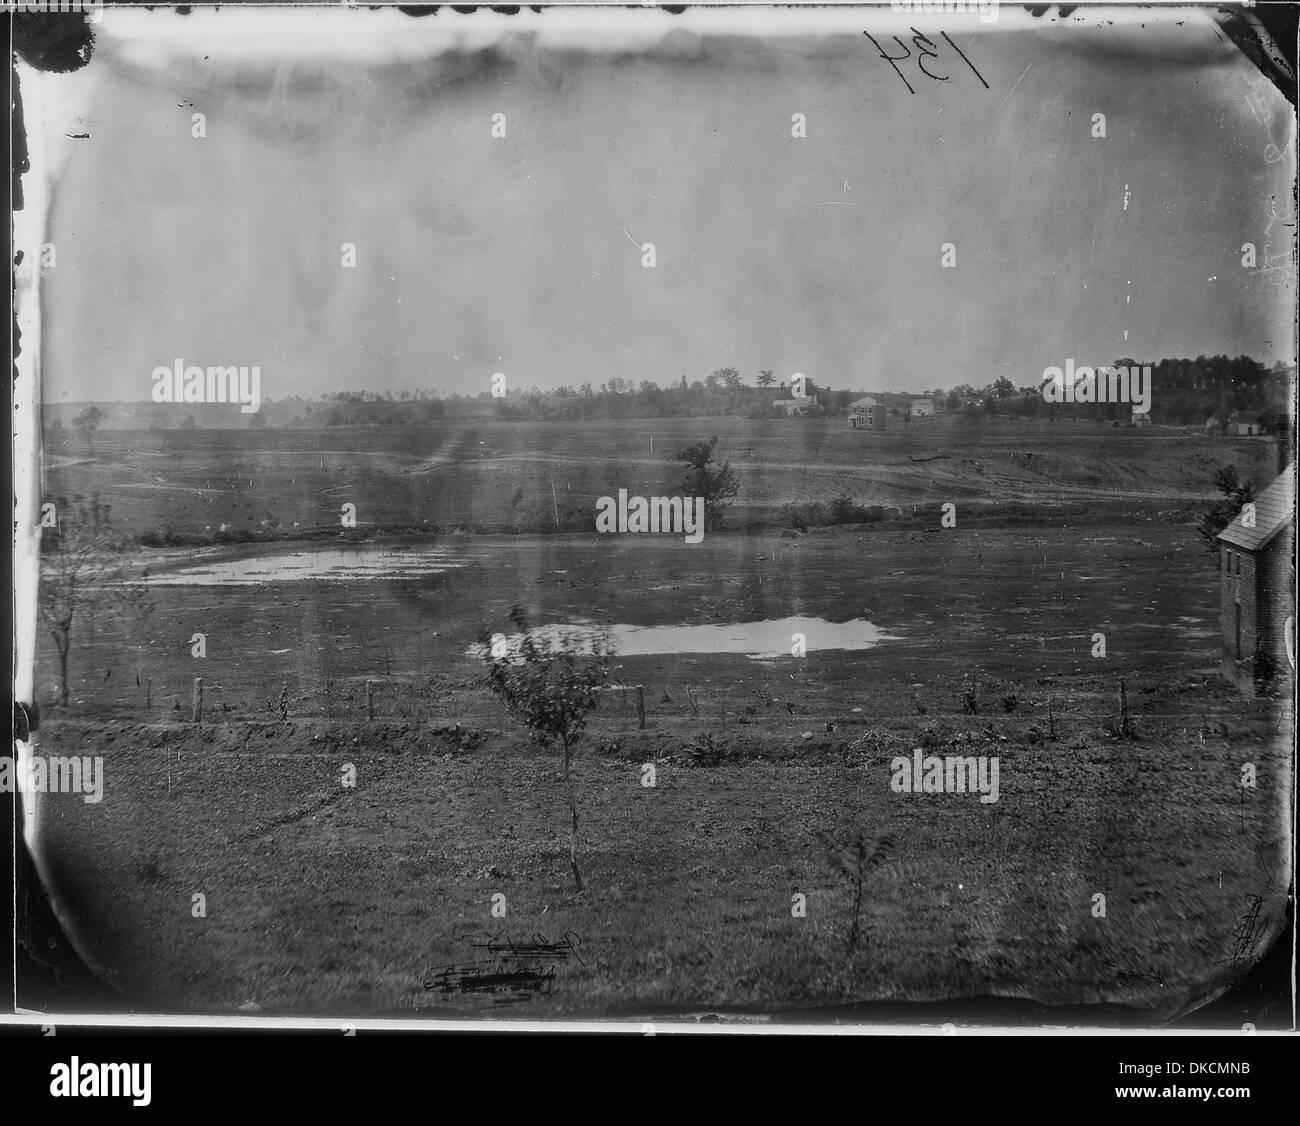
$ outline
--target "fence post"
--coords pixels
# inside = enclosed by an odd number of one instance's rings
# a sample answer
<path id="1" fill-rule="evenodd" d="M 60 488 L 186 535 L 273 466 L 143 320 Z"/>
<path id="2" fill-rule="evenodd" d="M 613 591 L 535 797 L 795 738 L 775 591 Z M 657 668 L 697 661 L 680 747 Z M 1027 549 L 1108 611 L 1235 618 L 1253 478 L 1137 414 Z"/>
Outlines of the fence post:
<path id="1" fill-rule="evenodd" d="M 1049 732 L 1049 739 L 1055 740 L 1054 716 L 1051 697 L 1049 695 L 1048 702 Z"/>
<path id="2" fill-rule="evenodd" d="M 148 713 L 151 709 L 151 687 L 152 683 L 151 678 L 147 678 L 146 699 L 146 709 Z"/>
<path id="3" fill-rule="evenodd" d="M 192 706 L 192 722 L 196 723 L 201 723 L 201 718 L 203 699 L 203 678 L 199 677 L 194 679 Z"/>
<path id="4" fill-rule="evenodd" d="M 1128 736 L 1130 733 L 1125 680 L 1121 677 L 1119 694 L 1120 704 L 1120 719 L 1119 728 L 1121 735 Z"/>
<path id="5" fill-rule="evenodd" d="M 367 720 L 374 720 L 373 699 L 373 682 L 368 678 L 365 683 L 365 698 L 366 704 Z"/>
<path id="6" fill-rule="evenodd" d="M 644 690 L 644 686 L 637 685 L 637 694 L 636 705 L 640 730 L 646 728 Z"/>

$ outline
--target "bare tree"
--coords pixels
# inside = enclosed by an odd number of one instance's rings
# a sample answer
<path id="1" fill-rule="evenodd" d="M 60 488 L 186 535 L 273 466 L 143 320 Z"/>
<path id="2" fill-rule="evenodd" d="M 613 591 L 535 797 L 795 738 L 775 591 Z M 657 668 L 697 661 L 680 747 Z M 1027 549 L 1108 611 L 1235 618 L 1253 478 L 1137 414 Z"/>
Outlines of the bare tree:
<path id="1" fill-rule="evenodd" d="M 112 529 L 109 506 L 100 503 L 97 495 L 88 500 L 77 494 L 70 503 L 63 496 L 56 500 L 57 527 L 42 534 L 39 585 L 39 610 L 57 649 L 60 671 L 59 705 L 67 705 L 69 693 L 68 667 L 73 627 L 77 620 L 98 612 L 145 614 L 153 608 L 145 585 L 129 576 L 125 565 L 126 541 Z"/>
<path id="2" fill-rule="evenodd" d="M 889 836 L 882 834 L 870 836 L 860 828 L 847 846 L 829 834 L 822 834 L 822 840 L 828 850 L 828 861 L 833 871 L 849 882 L 853 891 L 852 921 L 848 939 L 848 949 L 851 954 L 856 948 L 861 930 L 861 916 L 865 898 L 864 885 L 873 871 L 890 860 L 893 844 Z"/>
<path id="3" fill-rule="evenodd" d="M 606 680 L 606 646 L 602 637 L 592 633 L 587 644 L 572 636 L 561 636 L 543 647 L 529 629 L 525 611 L 515 605 L 509 618 L 519 631 L 515 639 L 484 634 L 485 660 L 488 665 L 488 685 L 509 711 L 520 718 L 541 746 L 562 743 L 565 782 L 570 814 L 570 864 L 578 891 L 583 889 L 576 853 L 578 817 L 570 770 L 572 748 L 581 740 L 589 712 L 598 704 L 600 685 Z"/>

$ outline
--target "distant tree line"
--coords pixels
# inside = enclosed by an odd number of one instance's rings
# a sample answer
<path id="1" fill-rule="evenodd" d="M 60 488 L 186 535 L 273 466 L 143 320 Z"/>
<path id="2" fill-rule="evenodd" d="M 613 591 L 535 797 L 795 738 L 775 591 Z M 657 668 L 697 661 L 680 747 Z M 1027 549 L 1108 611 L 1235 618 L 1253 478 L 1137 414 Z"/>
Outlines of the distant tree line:
<path id="1" fill-rule="evenodd" d="M 772 369 L 760 369 L 749 380 L 735 367 L 724 367 L 693 381 L 684 376 L 662 383 L 611 377 L 598 385 L 588 382 L 551 389 L 512 387 L 495 395 L 489 387 L 473 395 L 441 395 L 434 390 L 342 390 L 309 398 L 295 396 L 264 404 L 260 412 L 247 416 L 249 426 L 309 428 L 359 426 L 418 426 L 446 417 L 486 417 L 523 421 L 579 421 L 597 419 L 721 416 L 786 419 L 787 412 L 773 402 L 793 398 L 788 380 L 779 385 Z M 1249 356 L 1202 355 L 1192 359 L 1164 359 L 1156 362 L 1119 359 L 1113 365 L 1152 369 L 1150 418 L 1153 422 L 1203 426 L 1211 417 L 1225 423 L 1234 412 L 1252 412 L 1265 433 L 1282 431 L 1287 423 L 1287 408 L 1296 375 L 1295 366 L 1278 363 L 1269 368 Z M 1039 380 L 1019 386 L 1003 374 L 982 387 L 968 382 L 920 392 L 939 408 L 975 419 L 983 415 L 1129 421 L 1131 403 L 1047 403 Z M 853 400 L 869 393 L 900 411 L 918 394 L 832 389 L 805 378 L 804 414 L 843 416 Z M 105 412 L 90 406 L 73 420 L 72 426 L 89 441 L 106 420 Z M 202 418 L 210 425 L 225 426 L 228 414 Z M 181 422 L 183 429 L 198 426 L 193 413 Z M 48 425 L 52 431 L 63 428 L 57 417 Z"/>
<path id="2" fill-rule="evenodd" d="M 738 369 L 731 367 L 716 370 L 703 378 L 688 382 L 685 377 L 663 386 L 652 380 L 632 381 L 614 377 L 594 388 L 588 381 L 575 386 L 564 385 L 546 393 L 536 388 L 510 394 L 495 401 L 496 417 L 508 420 L 547 420 L 566 421 L 595 419 L 688 417 L 738 415 L 752 418 L 787 417 L 783 409 L 772 406 L 775 400 L 792 398 L 790 386 L 779 386 L 771 369 L 759 370 L 753 385 L 747 385 Z M 805 378 L 803 388 L 808 403 L 807 413 L 825 413 L 831 393 Z"/>
<path id="3" fill-rule="evenodd" d="M 1254 412 L 1264 432 L 1278 432 L 1287 425 L 1286 407 L 1296 375 L 1295 366 L 1278 363 L 1269 368 L 1249 356 L 1202 355 L 1192 359 L 1166 359 L 1158 361 L 1139 361 L 1129 358 L 1114 360 L 1114 367 L 1151 367 L 1151 421 L 1179 425 L 1203 425 L 1213 417 L 1224 423 L 1233 412 Z M 971 415 L 986 414 L 1028 417 L 1097 418 L 1128 421 L 1132 414 L 1130 403 L 1048 403 L 1043 397 L 1041 384 L 1018 387 L 1003 376 L 979 390 L 968 384 L 957 385 L 944 398 L 944 407 Z"/>

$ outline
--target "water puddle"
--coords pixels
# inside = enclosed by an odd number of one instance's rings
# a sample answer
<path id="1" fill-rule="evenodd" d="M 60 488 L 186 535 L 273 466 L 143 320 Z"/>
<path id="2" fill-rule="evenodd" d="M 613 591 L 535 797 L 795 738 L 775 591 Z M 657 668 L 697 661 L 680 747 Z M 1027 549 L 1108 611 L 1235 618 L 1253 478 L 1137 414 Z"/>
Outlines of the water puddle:
<path id="1" fill-rule="evenodd" d="M 158 586 L 233 586 L 308 580 L 323 581 L 344 581 L 364 578 L 405 579 L 442 573 L 466 565 L 464 550 L 424 546 L 413 548 L 386 548 L 364 547 L 345 549 L 312 550 L 205 563 L 149 576 L 148 584 Z"/>
<path id="2" fill-rule="evenodd" d="M 800 634 L 807 654 L 825 650 L 866 650 L 886 641 L 900 640 L 869 621 L 857 619 L 836 623 L 813 617 L 791 617 L 782 619 L 743 623 L 649 626 L 618 624 L 602 627 L 592 623 L 567 623 L 535 627 L 529 634 L 543 649 L 568 644 L 579 654 L 591 654 L 599 645 L 614 656 L 634 656 L 700 653 L 745 655 L 753 659 L 770 659 L 791 656 Z M 508 657 L 517 655 L 519 648 L 518 634 L 499 640 L 500 651 Z M 481 660 L 487 651 L 483 644 L 474 644 L 466 651 L 469 656 Z"/>

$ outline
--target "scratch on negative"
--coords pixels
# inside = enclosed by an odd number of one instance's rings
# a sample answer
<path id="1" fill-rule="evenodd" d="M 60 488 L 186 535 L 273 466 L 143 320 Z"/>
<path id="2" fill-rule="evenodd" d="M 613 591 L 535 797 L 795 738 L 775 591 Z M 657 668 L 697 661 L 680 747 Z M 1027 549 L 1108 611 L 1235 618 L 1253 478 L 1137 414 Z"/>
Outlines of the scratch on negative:
<path id="1" fill-rule="evenodd" d="M 626 227 L 621 227 L 624 233 L 629 239 L 635 245 L 639 247 L 640 245 L 630 234 L 626 229 Z"/>
<path id="2" fill-rule="evenodd" d="M 999 110 L 1011 95 L 1023 79 L 1025 75 L 1032 66 L 1032 62 L 1026 66 L 1026 67 L 1011 89 L 999 104 Z"/>

